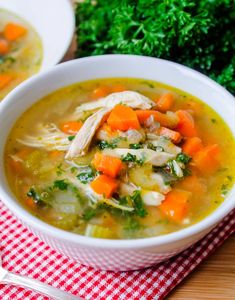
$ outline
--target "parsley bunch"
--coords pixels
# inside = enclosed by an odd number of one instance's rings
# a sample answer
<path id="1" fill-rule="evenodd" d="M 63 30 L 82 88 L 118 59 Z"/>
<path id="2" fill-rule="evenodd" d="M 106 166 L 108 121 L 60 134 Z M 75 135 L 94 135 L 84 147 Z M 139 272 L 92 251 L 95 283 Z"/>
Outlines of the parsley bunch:
<path id="1" fill-rule="evenodd" d="M 78 43 L 77 56 L 79 57 L 109 53 L 118 53 L 144 55 L 152 56 L 167 59 L 181 63 L 198 70 L 210 76 L 235 94 L 235 6 L 233 0 L 117 0 L 110 1 L 104 0 L 87 0 L 77 4 L 76 10 L 77 32 L 77 45 Z"/>

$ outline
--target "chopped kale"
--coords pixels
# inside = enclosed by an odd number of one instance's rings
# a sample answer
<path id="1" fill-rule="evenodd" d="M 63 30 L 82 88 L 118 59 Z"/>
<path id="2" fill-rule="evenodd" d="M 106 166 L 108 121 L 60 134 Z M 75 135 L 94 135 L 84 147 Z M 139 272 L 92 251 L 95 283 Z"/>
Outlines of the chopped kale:
<path id="1" fill-rule="evenodd" d="M 179 162 L 186 164 L 188 164 L 190 161 L 191 159 L 192 158 L 184 153 L 179 153 L 176 158 L 176 161 Z"/>

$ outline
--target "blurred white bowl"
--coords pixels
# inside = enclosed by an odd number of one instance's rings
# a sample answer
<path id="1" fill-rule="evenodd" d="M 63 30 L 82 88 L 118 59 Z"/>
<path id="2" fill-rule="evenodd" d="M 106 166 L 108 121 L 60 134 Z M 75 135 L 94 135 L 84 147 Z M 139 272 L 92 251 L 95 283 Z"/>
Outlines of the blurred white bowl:
<path id="1" fill-rule="evenodd" d="M 73 36 L 75 26 L 74 13 L 71 1 L 67 0 L 0 0 L 0 8 L 5 9 L 19 16 L 32 25 L 39 35 L 42 41 L 43 47 L 43 59 L 40 71 L 42 71 L 56 64 L 61 61 L 69 47 Z"/>
<path id="2" fill-rule="evenodd" d="M 0 148 L 0 195 L 1 199 L 17 217 L 37 235 L 56 250 L 84 264 L 101 269 L 116 270 L 131 270 L 148 267 L 169 258 L 190 246 L 204 236 L 228 213 L 234 208 L 235 186 L 220 206 L 207 217 L 198 223 L 179 231 L 161 236 L 143 239 L 129 240 L 108 240 L 91 238 L 64 231 L 46 224 L 26 211 L 18 202 L 10 189 L 5 175 L 4 162 L 4 149 L 7 138 L 12 127 L 24 111 L 41 98 L 63 87 L 74 83 L 97 78 L 122 77 L 143 78 L 158 81 L 178 88 L 198 97 L 217 111 L 228 125 L 235 136 L 235 124 L 234 120 L 235 110 L 235 104 L 234 97 L 223 88 L 207 77 L 195 71 L 181 65 L 167 61 L 148 57 L 125 55 L 106 55 L 79 59 L 61 64 L 28 80 L 19 86 L 8 95 L 2 103 L 0 110 L 1 125 L 0 130 L 1 141 Z"/>

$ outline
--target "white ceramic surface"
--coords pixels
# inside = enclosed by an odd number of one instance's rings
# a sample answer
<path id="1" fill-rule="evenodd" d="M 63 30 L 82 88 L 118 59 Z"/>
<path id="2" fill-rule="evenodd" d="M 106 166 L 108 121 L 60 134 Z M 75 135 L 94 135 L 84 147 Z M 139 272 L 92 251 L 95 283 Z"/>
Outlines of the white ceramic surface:
<path id="1" fill-rule="evenodd" d="M 6 139 L 16 119 L 29 107 L 38 100 L 53 91 L 73 83 L 96 78 L 119 77 L 130 77 L 150 79 L 176 87 L 194 95 L 205 101 L 221 115 L 227 123 L 235 136 L 235 124 L 234 120 L 235 110 L 234 97 L 223 88 L 202 74 L 180 65 L 168 61 L 146 57 L 123 55 L 107 55 L 80 59 L 61 64 L 28 80 L 11 92 L 2 103 L 0 110 L 1 123 L 0 132 L 1 139 L 0 150 L 0 197 L 16 216 L 20 218 L 35 234 L 58 251 L 84 264 L 102 269 L 115 270 L 131 270 L 151 266 L 180 252 L 200 239 L 207 233 L 230 211 L 235 207 L 235 187 L 229 194 L 226 199 L 216 211 L 202 221 L 192 226 L 177 232 L 157 237 L 132 240 L 107 240 L 90 238 L 63 231 L 47 224 L 32 216 L 19 205 L 9 188 L 4 172 L 4 164 L 3 152 Z"/>
<path id="2" fill-rule="evenodd" d="M 47 69 L 61 61 L 70 45 L 73 36 L 75 25 L 73 7 L 72 9 L 71 1 L 67 0 L 0 0 L 0 8 L 5 9 L 15 14 L 31 24 L 38 33 L 43 43 L 43 60 L 41 68 L 41 71 Z"/>

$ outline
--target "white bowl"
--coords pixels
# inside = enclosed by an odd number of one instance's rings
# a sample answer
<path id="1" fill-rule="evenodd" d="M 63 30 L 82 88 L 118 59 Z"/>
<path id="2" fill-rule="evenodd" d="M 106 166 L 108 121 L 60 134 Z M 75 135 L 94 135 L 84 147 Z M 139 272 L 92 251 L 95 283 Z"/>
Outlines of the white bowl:
<path id="1" fill-rule="evenodd" d="M 1 125 L 0 130 L 1 141 L 0 150 L 0 198 L 19 219 L 38 236 L 56 250 L 86 265 L 101 269 L 114 270 L 131 270 L 148 267 L 167 259 L 178 253 L 191 245 L 207 234 L 220 220 L 234 208 L 235 191 L 234 187 L 219 208 L 202 221 L 185 229 L 169 234 L 151 238 L 131 240 L 112 240 L 96 239 L 67 232 L 51 226 L 33 216 L 21 207 L 10 189 L 5 175 L 3 154 L 6 140 L 11 128 L 22 113 L 34 103 L 46 95 L 60 88 L 74 83 L 96 78 L 119 77 L 128 77 L 150 79 L 170 85 L 192 94 L 201 99 L 217 111 L 229 126 L 235 136 L 235 124 L 234 120 L 235 110 L 235 104 L 233 96 L 216 83 L 205 76 L 184 66 L 164 60 L 138 56 L 124 55 L 106 55 L 79 59 L 61 64 L 50 70 L 33 77 L 19 86 L 6 97 L 0 108 Z"/>
<path id="2" fill-rule="evenodd" d="M 61 61 L 70 45 L 74 33 L 75 23 L 74 13 L 71 1 L 67 0 L 0 0 L 0 8 L 5 9 L 17 15 L 29 23 L 37 32 L 42 40 L 43 48 L 43 59 L 40 71 L 42 71 L 56 64 Z"/>

